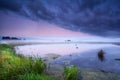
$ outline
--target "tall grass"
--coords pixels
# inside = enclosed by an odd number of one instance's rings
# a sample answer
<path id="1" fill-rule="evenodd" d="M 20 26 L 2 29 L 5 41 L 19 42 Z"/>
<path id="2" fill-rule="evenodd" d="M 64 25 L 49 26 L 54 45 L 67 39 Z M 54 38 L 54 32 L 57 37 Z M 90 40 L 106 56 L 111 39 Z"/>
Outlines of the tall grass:
<path id="1" fill-rule="evenodd" d="M 80 73 L 80 70 L 75 66 L 70 66 L 68 67 L 64 67 L 64 74 L 65 78 L 64 76 L 65 80 L 77 80 Z"/>
<path id="2" fill-rule="evenodd" d="M 16 76 L 20 75 L 24 75 L 24 78 L 26 73 L 32 73 L 28 75 L 38 74 L 37 75 L 36 77 L 38 77 L 38 75 L 44 74 L 44 72 L 46 68 L 45 62 L 44 64 L 43 61 L 39 58 L 33 58 L 21 57 L 16 55 L 13 50 L 13 47 L 9 45 L 4 44 L 0 44 L 0 80 L 16 80 Z M 45 76 L 40 76 L 43 77 Z M 17 80 L 19 80 L 18 78 Z"/>
<path id="3" fill-rule="evenodd" d="M 19 80 L 51 80 L 53 79 L 45 75 L 41 75 L 32 73 L 27 73 L 23 75 L 19 75 L 17 76 Z"/>

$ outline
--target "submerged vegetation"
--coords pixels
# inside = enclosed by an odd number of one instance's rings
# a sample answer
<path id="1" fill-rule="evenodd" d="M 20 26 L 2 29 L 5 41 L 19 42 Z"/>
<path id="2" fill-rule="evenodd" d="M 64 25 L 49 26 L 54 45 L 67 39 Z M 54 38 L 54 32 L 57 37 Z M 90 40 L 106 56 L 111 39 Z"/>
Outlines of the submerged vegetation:
<path id="1" fill-rule="evenodd" d="M 120 61 L 120 58 L 119 58 L 114 59 Z"/>
<path id="2" fill-rule="evenodd" d="M 98 58 L 100 61 L 104 61 L 105 60 L 104 56 L 105 52 L 102 50 L 101 49 L 98 53 Z"/>

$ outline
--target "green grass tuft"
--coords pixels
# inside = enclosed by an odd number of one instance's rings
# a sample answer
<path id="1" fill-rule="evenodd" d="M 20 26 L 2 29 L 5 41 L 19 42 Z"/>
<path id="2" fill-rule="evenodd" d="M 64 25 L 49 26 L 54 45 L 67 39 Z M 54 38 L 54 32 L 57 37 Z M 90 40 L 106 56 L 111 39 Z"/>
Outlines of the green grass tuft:
<path id="1" fill-rule="evenodd" d="M 79 68 L 78 70 L 76 66 L 68 66 L 70 67 L 65 67 L 64 70 L 65 80 L 77 80 L 80 73 L 80 72 Z"/>
<path id="2" fill-rule="evenodd" d="M 23 75 L 18 75 L 17 78 L 17 80 L 51 80 L 53 79 L 45 75 L 40 74 L 42 75 L 38 74 L 31 73 L 27 73 Z"/>
<path id="3" fill-rule="evenodd" d="M 31 58 L 23 57 L 19 56 L 14 53 L 13 46 L 12 46 L 5 44 L 0 44 L 0 80 L 13 80 L 13 78 L 19 75 L 23 75 L 27 73 L 35 74 L 39 74 L 39 75 L 44 73 L 44 72 L 46 68 L 46 64 L 39 58 Z"/>

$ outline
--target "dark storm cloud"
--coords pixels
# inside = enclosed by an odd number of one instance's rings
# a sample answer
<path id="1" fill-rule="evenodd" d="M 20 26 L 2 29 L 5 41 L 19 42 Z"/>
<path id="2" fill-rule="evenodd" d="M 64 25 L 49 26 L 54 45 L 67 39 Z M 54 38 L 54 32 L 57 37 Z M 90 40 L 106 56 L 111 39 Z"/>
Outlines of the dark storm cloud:
<path id="1" fill-rule="evenodd" d="M 76 31 L 80 31 L 92 34 L 104 36 L 117 37 L 119 36 L 120 37 L 120 0 L 0 0 L 0 9 L 3 11 L 12 11 L 16 13 L 27 17 L 31 19 L 37 20 L 41 19 L 45 20 L 49 22 L 55 23 L 63 26 L 60 27 Z"/>

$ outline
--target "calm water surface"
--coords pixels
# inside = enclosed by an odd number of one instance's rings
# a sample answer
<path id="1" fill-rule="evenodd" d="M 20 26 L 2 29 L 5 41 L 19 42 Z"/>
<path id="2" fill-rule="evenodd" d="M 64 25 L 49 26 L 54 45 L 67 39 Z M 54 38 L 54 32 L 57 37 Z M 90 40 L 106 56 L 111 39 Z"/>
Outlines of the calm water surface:
<path id="1" fill-rule="evenodd" d="M 29 56 L 27 55 L 33 56 L 38 55 L 42 57 L 46 54 L 51 53 L 62 55 L 62 56 L 72 54 L 84 52 L 96 49 L 101 49 L 105 47 L 113 46 L 114 45 L 106 44 L 38 44 L 36 45 L 30 45 L 16 46 L 15 48 L 17 53 L 24 54 L 22 55 L 26 55 Z"/>
<path id="2" fill-rule="evenodd" d="M 62 56 L 52 61 L 51 60 L 51 64 L 55 64 L 68 65 L 76 65 L 76 66 L 84 69 L 88 69 L 99 70 L 107 72 L 107 71 L 112 72 L 120 72 L 120 61 L 114 59 L 119 58 L 120 58 L 120 46 L 109 44 L 39 44 L 35 45 L 29 45 L 17 46 L 15 47 L 16 53 L 25 55 L 26 56 L 35 56 L 44 57 L 48 54 L 57 54 Z M 103 55 L 104 59 L 104 60 L 101 61 L 98 57 L 98 53 L 101 49 L 103 50 L 105 54 Z"/>

